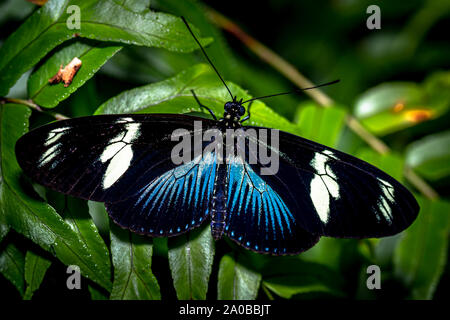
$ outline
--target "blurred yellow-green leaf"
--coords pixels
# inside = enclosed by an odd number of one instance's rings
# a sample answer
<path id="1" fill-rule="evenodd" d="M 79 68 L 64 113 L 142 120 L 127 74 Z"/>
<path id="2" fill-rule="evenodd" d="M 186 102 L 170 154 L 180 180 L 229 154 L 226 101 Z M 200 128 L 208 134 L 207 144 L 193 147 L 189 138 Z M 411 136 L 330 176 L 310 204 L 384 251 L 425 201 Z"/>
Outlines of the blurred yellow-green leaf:
<path id="1" fill-rule="evenodd" d="M 450 203 L 442 200 L 431 201 L 421 197 L 417 197 L 421 209 L 418 217 L 411 227 L 404 231 L 395 251 L 394 258 L 395 273 L 410 290 L 409 298 L 416 299 L 431 299 L 436 288 L 437 283 L 444 269 L 445 263 L 447 262 L 448 240 L 450 228 Z"/>
<path id="2" fill-rule="evenodd" d="M 301 136 L 330 147 L 336 147 L 340 136 L 341 131 L 345 125 L 345 120 L 347 112 L 345 109 L 338 105 L 325 108 L 319 106 L 315 103 L 311 102 L 302 103 L 298 108 L 297 113 L 295 118 L 299 128 Z"/>
<path id="3" fill-rule="evenodd" d="M 356 102 L 354 112 L 357 118 L 361 120 L 362 124 L 377 135 L 383 135 L 395 132 L 410 127 L 427 120 L 434 119 L 442 115 L 448 108 L 448 104 L 437 103 L 427 95 L 427 93 L 423 86 L 410 82 L 392 82 L 381 84 L 368 90 L 361 95 Z"/>
<path id="4" fill-rule="evenodd" d="M 425 178 L 432 180 L 437 180 L 450 176 L 450 166 L 448 165 L 450 162 L 450 130 L 436 134 L 427 136 L 419 140 L 414 142 L 408 146 L 406 156 L 406 163 L 418 173 Z"/>

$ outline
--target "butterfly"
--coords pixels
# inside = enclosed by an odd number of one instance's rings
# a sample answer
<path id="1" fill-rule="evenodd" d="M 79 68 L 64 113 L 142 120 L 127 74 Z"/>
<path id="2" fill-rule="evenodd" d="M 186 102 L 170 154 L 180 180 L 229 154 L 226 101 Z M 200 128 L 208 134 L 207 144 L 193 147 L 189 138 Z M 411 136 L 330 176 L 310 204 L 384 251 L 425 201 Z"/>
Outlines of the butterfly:
<path id="1" fill-rule="evenodd" d="M 414 197 L 403 185 L 387 174 L 366 162 L 339 151 L 283 131 L 243 125 L 250 117 L 250 105 L 246 111 L 245 104 L 256 99 L 242 101 L 233 96 L 218 72 L 214 68 L 232 97 L 224 106 L 224 114 L 220 119 L 192 93 L 198 104 L 210 112 L 212 119 L 180 114 L 129 114 L 93 116 L 64 120 L 48 124 L 27 133 L 16 142 L 16 154 L 19 165 L 28 176 L 43 186 L 71 196 L 105 203 L 108 214 L 115 223 L 134 232 L 155 237 L 168 237 L 183 234 L 209 220 L 213 237 L 217 240 L 225 235 L 242 246 L 253 251 L 275 255 L 296 254 L 313 247 L 321 236 L 361 238 L 390 236 L 404 230 L 415 220 L 420 207 Z M 185 161 L 174 161 L 174 154 L 179 155 L 180 139 L 194 140 L 199 137 L 200 152 L 187 152 L 191 157 Z M 277 162 L 277 168 L 270 174 L 261 173 L 271 165 L 261 157 L 264 147 Z M 262 139 L 264 130 L 277 133 L 270 139 Z M 210 63 L 214 66 L 186 22 L 189 29 Z M 219 134 L 205 139 L 211 131 Z M 241 139 L 237 139 L 236 132 L 241 133 Z"/>

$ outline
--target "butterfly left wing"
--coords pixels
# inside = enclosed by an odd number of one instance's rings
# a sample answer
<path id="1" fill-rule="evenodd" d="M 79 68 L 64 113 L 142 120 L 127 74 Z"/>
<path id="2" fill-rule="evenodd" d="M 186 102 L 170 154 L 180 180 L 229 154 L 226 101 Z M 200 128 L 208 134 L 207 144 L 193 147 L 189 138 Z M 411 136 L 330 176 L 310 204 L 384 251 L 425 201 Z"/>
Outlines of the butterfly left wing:
<path id="1" fill-rule="evenodd" d="M 336 237 L 352 237 L 356 238 L 389 236 L 397 233 L 408 227 L 415 219 L 419 211 L 419 207 L 414 197 L 404 186 L 384 172 L 365 162 L 347 154 L 285 132 L 279 131 L 279 148 L 269 148 L 279 160 L 278 170 L 272 174 L 259 176 L 263 181 L 278 193 L 286 206 L 291 212 L 294 220 L 303 228 L 312 234 Z M 259 162 L 251 165 L 252 169 L 259 173 L 262 167 L 268 167 Z M 258 139 L 257 143 L 262 144 Z"/>
<path id="2" fill-rule="evenodd" d="M 172 152 L 180 140 L 170 138 L 176 129 L 179 138 L 191 139 L 197 134 L 202 136 L 203 131 L 215 126 L 215 121 L 185 115 L 143 114 L 130 115 L 110 115 L 79 118 L 56 122 L 34 129 L 19 139 L 16 145 L 16 153 L 17 159 L 24 172 L 35 181 L 53 190 L 77 197 L 106 203 L 107 210 L 112 219 L 122 226 L 137 232 L 155 236 L 174 235 L 188 231 L 202 223 L 208 214 L 216 168 L 215 153 L 211 153 L 185 164 L 175 164 L 172 160 Z M 202 129 L 196 128 L 195 121 L 202 121 Z"/>

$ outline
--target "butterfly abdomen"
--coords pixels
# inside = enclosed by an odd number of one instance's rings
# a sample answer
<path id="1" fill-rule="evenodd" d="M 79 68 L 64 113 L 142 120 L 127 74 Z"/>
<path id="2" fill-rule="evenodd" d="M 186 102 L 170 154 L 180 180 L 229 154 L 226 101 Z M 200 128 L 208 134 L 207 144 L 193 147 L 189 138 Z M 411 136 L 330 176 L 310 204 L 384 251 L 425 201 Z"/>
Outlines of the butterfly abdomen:
<path id="1" fill-rule="evenodd" d="M 217 240 L 221 238 L 224 232 L 225 227 L 226 223 L 227 209 L 227 166 L 224 164 L 219 164 L 218 167 L 216 177 L 214 184 L 214 188 L 212 201 L 211 206 L 211 232 L 214 239 Z"/>

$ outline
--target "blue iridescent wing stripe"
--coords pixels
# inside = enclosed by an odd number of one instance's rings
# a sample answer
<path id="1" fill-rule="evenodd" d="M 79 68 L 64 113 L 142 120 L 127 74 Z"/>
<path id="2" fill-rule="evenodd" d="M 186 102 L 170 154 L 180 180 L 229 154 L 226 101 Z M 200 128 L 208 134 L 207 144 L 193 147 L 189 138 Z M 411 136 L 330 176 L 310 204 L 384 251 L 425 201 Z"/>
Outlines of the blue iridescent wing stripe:
<path id="1" fill-rule="evenodd" d="M 228 157 L 228 190 L 227 217 L 225 231 L 226 235 L 241 245 L 256 252 L 270 253 L 278 255 L 299 253 L 313 246 L 318 240 L 318 236 L 309 233 L 300 227 L 294 216 L 279 194 L 254 171 L 251 166 L 238 156 Z"/>
<path id="2" fill-rule="evenodd" d="M 155 236 L 172 236 L 180 234 L 200 225 L 209 214 L 217 166 L 217 156 L 212 152 L 203 156 L 199 156 L 193 160 L 168 171 L 153 180 L 143 187 L 140 192 L 125 201 L 106 203 L 107 210 L 111 218 L 118 224 L 135 232 Z"/>

